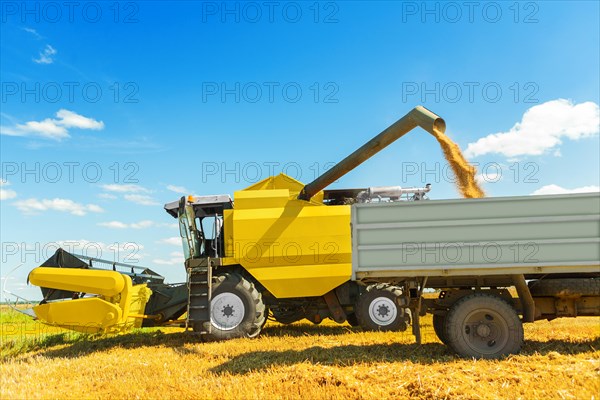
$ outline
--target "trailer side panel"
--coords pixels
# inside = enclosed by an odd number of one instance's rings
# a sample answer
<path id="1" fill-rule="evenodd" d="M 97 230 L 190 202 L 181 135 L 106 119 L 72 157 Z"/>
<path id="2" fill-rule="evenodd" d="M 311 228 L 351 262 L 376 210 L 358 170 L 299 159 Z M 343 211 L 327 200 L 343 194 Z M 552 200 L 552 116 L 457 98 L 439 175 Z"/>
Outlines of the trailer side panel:
<path id="1" fill-rule="evenodd" d="M 353 278 L 358 280 L 368 278 L 390 278 L 424 276 L 448 276 L 565 273 L 600 273 L 600 193 L 581 194 L 513 197 L 357 204 L 352 207 Z"/>

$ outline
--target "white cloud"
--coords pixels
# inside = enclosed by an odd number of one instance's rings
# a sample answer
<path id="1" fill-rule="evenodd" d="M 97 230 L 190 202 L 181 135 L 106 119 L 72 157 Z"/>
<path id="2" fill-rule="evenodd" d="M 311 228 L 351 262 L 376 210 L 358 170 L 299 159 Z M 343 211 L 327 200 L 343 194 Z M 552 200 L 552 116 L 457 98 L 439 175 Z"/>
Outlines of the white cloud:
<path id="1" fill-rule="evenodd" d="M 92 130 L 102 130 L 104 127 L 104 123 L 101 121 L 97 121 L 93 119 L 82 116 L 72 111 L 64 109 L 60 109 L 56 114 L 59 119 L 59 124 L 67 128 L 91 129 Z"/>
<path id="2" fill-rule="evenodd" d="M 17 194 L 14 190 L 6 189 L 0 189 L 0 200 L 7 200 L 15 198 L 17 195 Z"/>
<path id="3" fill-rule="evenodd" d="M 173 237 L 171 237 L 162 239 L 157 242 L 157 243 L 166 244 L 170 245 L 181 246 L 182 242 L 181 243 L 181 238 L 177 236 Z"/>
<path id="4" fill-rule="evenodd" d="M 502 177 L 501 173 L 493 172 L 495 173 L 481 173 L 476 175 L 475 177 L 476 181 L 480 184 L 491 183 L 495 183 L 501 180 L 503 178 Z"/>
<path id="5" fill-rule="evenodd" d="M 580 193 L 595 192 L 600 192 L 600 187 L 595 185 L 587 186 L 571 189 L 567 189 L 560 186 L 554 184 L 550 184 L 542 187 L 536 190 L 530 194 L 535 195 L 562 194 Z"/>
<path id="6" fill-rule="evenodd" d="M 190 192 L 186 188 L 182 186 L 168 185 L 166 188 L 171 191 L 181 194 L 189 194 Z"/>
<path id="7" fill-rule="evenodd" d="M 116 221 L 111 221 L 109 222 L 102 222 L 97 224 L 97 225 L 110 228 L 113 229 L 124 229 L 128 228 L 128 225 L 122 222 Z"/>
<path id="8" fill-rule="evenodd" d="M 55 199 L 42 199 L 40 200 L 33 198 L 21 200 L 13 203 L 19 210 L 25 214 L 36 214 L 40 212 L 53 211 L 66 212 L 78 216 L 83 216 L 90 212 L 98 213 L 103 211 L 102 207 L 92 204 L 81 204 L 69 199 L 53 198 Z"/>
<path id="9" fill-rule="evenodd" d="M 6 180 L 0 179 L 0 200 L 7 200 L 15 198 L 17 194 L 14 190 L 1 188 L 4 186 L 9 186 L 11 184 Z"/>
<path id="10" fill-rule="evenodd" d="M 91 118 L 86 117 L 65 109 L 60 109 L 56 114 L 57 119 L 47 118 L 41 121 L 29 121 L 23 124 L 16 124 L 12 127 L 4 126 L 0 126 L 0 134 L 11 136 L 36 136 L 49 139 L 60 140 L 70 137 L 69 132 L 69 128 L 100 130 L 104 129 L 104 123 Z"/>
<path id="11" fill-rule="evenodd" d="M 106 184 L 102 185 L 103 189 L 111 192 L 126 193 L 149 193 L 149 190 L 139 185 L 131 184 Z"/>
<path id="12" fill-rule="evenodd" d="M 39 54 L 39 58 L 35 59 L 34 57 L 33 61 L 38 64 L 51 64 L 55 61 L 54 60 L 53 56 L 57 54 L 57 50 L 55 49 L 50 45 L 46 45 L 46 46 L 43 51 L 42 50 Z"/>
<path id="13" fill-rule="evenodd" d="M 176 228 L 178 224 L 172 223 L 161 223 L 149 220 L 143 220 L 138 222 L 128 224 L 120 221 L 116 221 L 104 222 L 98 223 L 99 226 L 115 229 L 125 229 L 129 228 L 134 229 L 145 229 L 155 227 L 161 227 Z"/>
<path id="14" fill-rule="evenodd" d="M 186 261 L 185 260 L 181 252 L 171 252 L 170 255 L 171 257 L 168 259 L 154 259 L 153 262 L 160 265 L 175 265 L 182 264 Z"/>
<path id="15" fill-rule="evenodd" d="M 127 194 L 123 197 L 127 200 L 140 205 L 153 206 L 161 204 L 159 203 L 151 197 L 147 195 L 133 194 Z"/>
<path id="16" fill-rule="evenodd" d="M 468 145 L 465 151 L 465 157 L 470 158 L 492 153 L 501 154 L 507 157 L 511 157 L 527 155 L 541 155 L 551 150 L 556 151 L 563 139 L 576 140 L 597 135 L 600 130 L 600 108 L 596 103 L 590 102 L 575 104 L 568 100 L 558 99 L 532 107 L 525 112 L 521 121 L 516 123 L 509 131 L 490 134 Z"/>
<path id="17" fill-rule="evenodd" d="M 24 31 L 29 33 L 33 35 L 36 39 L 41 39 L 42 37 L 36 30 L 32 28 L 24 27 L 23 29 Z"/>

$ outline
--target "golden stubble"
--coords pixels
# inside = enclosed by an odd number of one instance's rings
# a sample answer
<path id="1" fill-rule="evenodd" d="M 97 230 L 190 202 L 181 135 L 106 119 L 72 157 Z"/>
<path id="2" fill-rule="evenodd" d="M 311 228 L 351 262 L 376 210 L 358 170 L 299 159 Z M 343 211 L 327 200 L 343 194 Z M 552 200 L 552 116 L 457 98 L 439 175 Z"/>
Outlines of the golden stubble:
<path id="1" fill-rule="evenodd" d="M 257 339 L 238 339 L 225 342 L 205 343 L 176 329 L 144 329 L 127 335 L 87 337 L 69 336 L 64 340 L 42 340 L 39 344 L 23 345 L 18 353 L 7 354 L 0 362 L 0 395 L 1 399 L 134 399 L 139 398 L 162 399 L 383 399 L 399 398 L 434 399 L 595 399 L 600 391 L 600 318 L 562 319 L 525 325 L 526 343 L 521 354 L 498 360 L 459 359 L 439 342 L 433 331 L 430 315 L 423 318 L 423 344 L 417 347 L 410 332 L 368 332 L 327 321 L 318 326 L 303 322 L 285 326 L 270 321 Z"/>

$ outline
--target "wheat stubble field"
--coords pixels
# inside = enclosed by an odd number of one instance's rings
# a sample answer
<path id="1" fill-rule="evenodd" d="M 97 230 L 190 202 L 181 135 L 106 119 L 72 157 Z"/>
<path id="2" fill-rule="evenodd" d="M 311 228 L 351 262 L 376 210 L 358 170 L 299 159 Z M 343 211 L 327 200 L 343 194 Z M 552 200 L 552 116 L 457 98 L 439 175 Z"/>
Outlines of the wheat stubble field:
<path id="1" fill-rule="evenodd" d="M 410 334 L 363 332 L 357 328 L 325 322 L 318 326 L 301 323 L 285 326 L 269 322 L 260 338 L 216 343 L 201 343 L 180 329 L 143 329 L 134 333 L 115 336 L 86 336 L 43 326 L 2 307 L 2 350 L 0 372 L 2 399 L 58 398 L 62 399 L 133 398 L 178 399 L 192 398 L 213 399 L 312 399 L 431 398 L 464 399 L 598 399 L 600 392 L 600 318 L 565 319 L 525 325 L 526 344 L 521 354 L 497 361 L 465 360 L 452 355 L 435 337 L 430 319 L 424 319 L 424 344 L 416 346 Z"/>

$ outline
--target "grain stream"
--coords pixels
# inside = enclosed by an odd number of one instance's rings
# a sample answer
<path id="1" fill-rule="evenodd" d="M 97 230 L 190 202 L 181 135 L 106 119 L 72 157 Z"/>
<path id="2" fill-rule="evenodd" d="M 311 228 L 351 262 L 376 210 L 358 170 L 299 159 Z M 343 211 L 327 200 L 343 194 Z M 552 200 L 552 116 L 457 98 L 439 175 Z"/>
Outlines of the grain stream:
<path id="1" fill-rule="evenodd" d="M 485 194 L 482 188 L 480 187 L 475 178 L 476 170 L 464 157 L 458 145 L 442 132 L 438 130 L 434 129 L 432 133 L 439 143 L 441 147 L 445 157 L 456 176 L 458 189 L 463 197 L 468 198 L 478 198 L 485 197 Z"/>

